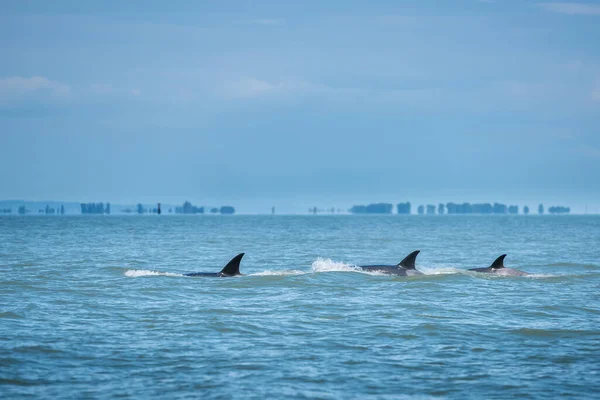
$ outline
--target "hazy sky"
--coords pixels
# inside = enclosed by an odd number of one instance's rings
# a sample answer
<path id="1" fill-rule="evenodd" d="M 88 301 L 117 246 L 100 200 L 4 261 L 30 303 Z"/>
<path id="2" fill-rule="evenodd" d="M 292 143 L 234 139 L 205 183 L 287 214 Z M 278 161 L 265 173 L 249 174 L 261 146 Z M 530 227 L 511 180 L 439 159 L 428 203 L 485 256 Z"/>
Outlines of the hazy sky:
<path id="1" fill-rule="evenodd" d="M 571 205 L 582 212 L 584 204 L 600 210 L 600 3 L 471 0 L 357 1 L 103 1 L 5 1 L 0 2 L 0 199 L 133 202 L 177 202 L 188 199 L 197 204 L 233 204 L 242 212 L 268 211 L 273 204 L 283 211 L 304 211 L 308 205 L 345 207 L 357 203 L 385 201 L 395 202 L 498 201 L 535 205 L 539 202 Z"/>

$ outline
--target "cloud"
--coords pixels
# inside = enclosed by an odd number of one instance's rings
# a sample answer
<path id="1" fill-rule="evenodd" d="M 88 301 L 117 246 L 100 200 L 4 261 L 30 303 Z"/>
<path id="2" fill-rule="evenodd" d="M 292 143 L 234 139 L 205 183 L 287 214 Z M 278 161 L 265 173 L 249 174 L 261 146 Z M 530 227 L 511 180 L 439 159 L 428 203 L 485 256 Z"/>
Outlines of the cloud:
<path id="1" fill-rule="evenodd" d="M 281 84 L 273 84 L 253 78 L 236 81 L 230 81 L 225 83 L 223 87 L 224 93 L 226 97 L 239 98 L 248 98 L 261 96 L 269 93 L 273 93 L 281 89 Z"/>
<path id="2" fill-rule="evenodd" d="M 590 158 L 600 158 L 600 149 L 597 148 L 593 146 L 587 144 L 583 144 L 573 149 L 573 153 L 579 156 L 582 156 Z"/>
<path id="3" fill-rule="evenodd" d="M 118 91 L 111 85 L 109 84 L 100 84 L 94 83 L 96 84 L 90 84 L 90 89 L 94 94 L 103 95 L 116 95 Z"/>
<path id="4" fill-rule="evenodd" d="M 271 26 L 279 26 L 284 25 L 284 20 L 280 19 L 270 19 L 266 18 L 264 19 L 258 19 L 252 20 L 252 23 L 260 25 Z"/>
<path id="5" fill-rule="evenodd" d="M 311 93 L 328 91 L 331 89 L 324 85 L 301 81 L 282 81 L 275 83 L 264 81 L 254 78 L 241 79 L 241 80 L 225 82 L 222 88 L 222 93 L 225 97 L 232 98 L 253 98 L 271 95 L 277 95 L 293 93 Z"/>
<path id="6" fill-rule="evenodd" d="M 369 102 L 376 104 L 400 104 L 420 107 L 425 106 L 440 105 L 447 94 L 442 89 L 434 87 L 407 89 L 373 88 L 347 87 L 335 87 L 324 84 L 297 80 L 287 80 L 275 82 L 270 82 L 252 78 L 233 81 L 228 81 L 220 87 L 220 95 L 228 100 L 272 99 L 277 98 L 277 100 L 312 96 L 317 99 L 339 104 L 358 101 L 362 103 Z"/>
<path id="7" fill-rule="evenodd" d="M 549 11 L 559 13 L 573 15 L 600 15 L 600 5 L 587 4 L 583 3 L 551 2 L 553 3 L 543 3 L 537 4 L 541 7 Z"/>
<path id="8" fill-rule="evenodd" d="M 110 84 L 94 83 L 96 84 L 90 84 L 89 87 L 92 93 L 96 95 L 103 96 L 134 96 L 136 97 L 141 95 L 141 90 L 137 88 L 130 89 L 122 88 L 118 88 Z"/>
<path id="9" fill-rule="evenodd" d="M 46 91 L 53 95 L 60 96 L 68 95 L 71 91 L 71 87 L 69 85 L 56 81 L 50 80 L 44 77 L 39 76 L 35 76 L 28 78 L 17 76 L 1 79 L 0 80 L 0 96 L 7 97 L 21 96 L 41 91 Z"/>
<path id="10" fill-rule="evenodd" d="M 600 102 L 600 78 L 598 78 L 595 83 L 595 85 L 592 91 L 592 100 L 595 101 Z"/>
<path id="11" fill-rule="evenodd" d="M 578 60 L 573 61 L 569 62 L 559 65 L 559 67 L 565 70 L 570 72 L 577 73 L 581 72 L 585 67 L 584 63 Z"/>

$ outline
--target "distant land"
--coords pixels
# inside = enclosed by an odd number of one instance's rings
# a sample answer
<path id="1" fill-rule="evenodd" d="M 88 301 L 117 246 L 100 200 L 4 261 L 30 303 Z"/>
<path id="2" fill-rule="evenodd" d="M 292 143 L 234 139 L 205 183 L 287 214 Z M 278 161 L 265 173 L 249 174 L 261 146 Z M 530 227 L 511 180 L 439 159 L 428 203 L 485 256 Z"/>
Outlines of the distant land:
<path id="1" fill-rule="evenodd" d="M 212 207 L 200 206 L 195 206 L 187 201 L 180 205 L 164 204 L 160 203 L 146 204 L 139 203 L 135 204 L 112 204 L 109 202 L 93 202 L 87 203 L 44 201 L 8 200 L 4 200 L 0 202 L 0 215 L 93 215 L 164 214 L 205 214 L 213 215 L 217 214 L 228 215 L 236 214 L 235 208 L 229 205 Z"/>
<path id="2" fill-rule="evenodd" d="M 481 215 L 492 214 L 519 214 L 519 205 L 507 205 L 500 203 L 477 203 L 473 204 L 469 203 L 461 203 L 459 204 L 450 202 L 445 204 L 445 203 L 421 205 L 417 206 L 417 214 L 421 215 L 468 214 L 477 214 Z M 389 203 L 377 203 L 365 205 L 355 205 L 348 211 L 353 214 L 392 214 L 393 204 Z M 396 206 L 396 214 L 411 214 L 412 207 L 410 202 L 398 203 Z M 563 206 L 552 206 L 547 209 L 548 214 L 566 214 L 570 213 L 570 208 Z M 545 209 L 543 203 L 537 206 L 537 214 L 545 214 Z M 522 211 L 522 215 L 528 215 L 531 211 L 528 205 L 524 205 Z"/>
<path id="3" fill-rule="evenodd" d="M 188 201 L 180 205 L 159 203 L 115 204 L 108 202 L 81 203 L 75 202 L 11 200 L 2 200 L 0 204 L 0 215 L 149 215 L 153 214 L 172 215 L 180 214 L 187 215 L 229 215 L 236 214 L 236 209 L 231 205 L 217 206 L 197 206 Z M 501 203 L 454 203 L 422 204 L 415 207 L 409 202 L 395 204 L 389 203 L 374 203 L 363 205 L 355 205 L 348 209 L 332 207 L 323 209 L 316 207 L 309 208 L 307 213 L 315 215 L 319 214 L 382 215 L 455 215 L 471 214 L 476 215 L 491 215 L 570 214 L 570 207 L 561 205 L 552 205 L 546 208 L 543 203 L 532 206 L 508 205 Z M 266 210 L 265 214 L 277 214 L 274 206 Z"/>

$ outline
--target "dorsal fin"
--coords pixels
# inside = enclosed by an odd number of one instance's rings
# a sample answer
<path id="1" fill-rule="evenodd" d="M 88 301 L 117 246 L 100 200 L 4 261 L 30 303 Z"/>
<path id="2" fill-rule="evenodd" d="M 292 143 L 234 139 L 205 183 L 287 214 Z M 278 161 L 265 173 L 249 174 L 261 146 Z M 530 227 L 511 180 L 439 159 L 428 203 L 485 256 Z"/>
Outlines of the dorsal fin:
<path id="1" fill-rule="evenodd" d="M 503 262 L 505 257 L 506 257 L 506 254 L 503 254 L 494 261 L 490 267 L 490 268 L 497 269 L 504 268 Z"/>
<path id="2" fill-rule="evenodd" d="M 226 275 L 230 276 L 241 275 L 239 269 L 240 264 L 241 260 L 245 253 L 241 253 L 236 256 L 222 269 L 220 273 Z"/>
<path id="3" fill-rule="evenodd" d="M 417 255 L 420 253 L 420 250 L 416 250 L 404 258 L 404 259 L 397 265 L 406 269 L 416 269 L 415 263 Z"/>

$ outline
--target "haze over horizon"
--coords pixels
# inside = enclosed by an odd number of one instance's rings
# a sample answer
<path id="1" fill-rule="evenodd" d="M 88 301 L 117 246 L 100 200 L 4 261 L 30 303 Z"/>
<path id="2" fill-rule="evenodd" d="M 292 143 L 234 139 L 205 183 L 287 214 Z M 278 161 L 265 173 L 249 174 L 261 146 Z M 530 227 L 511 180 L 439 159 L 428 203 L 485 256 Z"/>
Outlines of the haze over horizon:
<path id="1" fill-rule="evenodd" d="M 274 205 L 280 212 L 303 212 L 310 206 L 342 208 L 361 203 L 410 201 L 414 205 L 444 202 L 495 202 L 528 205 L 534 213 L 537 204 L 571 206 L 576 213 L 600 211 L 600 9 L 600 2 L 473 1 L 426 1 L 354 1 L 300 4 L 272 1 L 242 2 L 139 2 L 5 1 L 0 12 L 0 199 L 178 203 L 189 200 L 196 204 L 233 205 L 243 213 L 266 212 Z"/>

